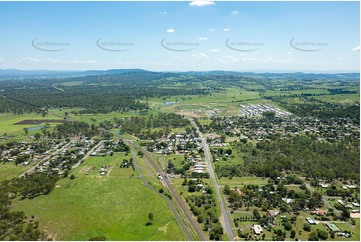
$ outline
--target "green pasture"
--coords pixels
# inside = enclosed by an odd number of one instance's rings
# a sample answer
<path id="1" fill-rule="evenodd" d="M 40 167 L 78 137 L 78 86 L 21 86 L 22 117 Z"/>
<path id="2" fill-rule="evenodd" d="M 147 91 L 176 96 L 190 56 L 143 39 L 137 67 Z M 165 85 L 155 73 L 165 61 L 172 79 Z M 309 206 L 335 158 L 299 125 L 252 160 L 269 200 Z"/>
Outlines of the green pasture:
<path id="1" fill-rule="evenodd" d="M 41 114 L 37 114 L 33 113 L 29 114 L 18 115 L 8 113 L 4 113 L 0 114 L 0 136 L 1 136 L 5 134 L 15 136 L 12 138 L 21 139 L 25 139 L 29 136 L 31 136 L 37 133 L 43 134 L 42 133 L 40 128 L 36 130 L 29 130 L 29 132 L 27 136 L 25 134 L 24 128 L 33 128 L 41 126 L 45 126 L 45 122 L 40 124 L 14 124 L 25 120 L 39 120 L 60 119 L 59 117 L 49 114 L 44 117 L 43 118 Z M 51 131 L 53 127 L 54 127 L 58 124 L 55 123 L 50 123 L 50 128 L 46 129 Z"/>
<path id="2" fill-rule="evenodd" d="M 324 101 L 331 102 L 335 102 L 345 104 L 360 103 L 360 94 L 338 94 L 334 95 L 328 95 L 318 96 L 314 98 Z"/>
<path id="3" fill-rule="evenodd" d="M 30 165 L 26 166 L 22 165 L 21 164 L 16 166 L 13 162 L 8 162 L 4 163 L 0 163 L 0 182 L 7 179 L 11 179 L 12 178 L 20 175 L 24 172 L 28 170 L 31 166 Z"/>
<path id="4" fill-rule="evenodd" d="M 267 181 L 269 180 L 256 177 L 235 177 L 231 179 L 223 177 L 220 180 L 221 185 L 237 186 L 248 185 L 258 185 L 260 186 L 265 185 L 269 182 Z"/>
<path id="5" fill-rule="evenodd" d="M 129 159 L 131 155 L 126 156 L 122 153 L 106 157 L 91 157 L 70 173 L 75 175 L 75 179 L 64 178 L 58 181 L 57 186 L 50 194 L 37 197 L 33 200 L 13 201 L 12 210 L 20 210 L 29 215 L 34 215 L 39 222 L 41 227 L 56 240 L 87 240 L 95 236 L 104 236 L 109 240 L 184 240 L 185 237 L 164 200 L 156 193 L 145 187 L 137 173 L 130 168 L 119 168 L 119 165 L 124 158 Z M 112 166 L 109 173 L 104 176 L 99 175 L 100 166 Z M 153 224 L 147 226 L 149 212 L 154 214 Z M 89 168 L 88 172 L 83 172 Z"/>

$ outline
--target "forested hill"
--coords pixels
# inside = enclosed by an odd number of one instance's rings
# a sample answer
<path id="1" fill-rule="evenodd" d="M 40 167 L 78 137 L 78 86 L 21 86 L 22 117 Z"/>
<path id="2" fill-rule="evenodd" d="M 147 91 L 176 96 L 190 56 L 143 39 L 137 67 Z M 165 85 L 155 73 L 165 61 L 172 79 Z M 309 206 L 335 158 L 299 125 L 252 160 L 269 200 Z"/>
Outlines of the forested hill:
<path id="1" fill-rule="evenodd" d="M 98 70 L 75 71 L 67 70 L 69 71 L 46 70 L 28 70 L 6 69 L 0 69 L 0 80 L 6 78 L 13 78 L 46 77 L 75 77 L 96 76 L 109 75 L 132 74 L 140 74 L 138 73 L 153 75 L 170 75 L 168 74 L 177 75 L 191 75 L 195 76 L 214 75 L 218 76 L 223 75 L 241 76 L 253 78 L 272 79 L 282 79 L 286 80 L 293 79 L 317 79 L 340 80 L 358 80 L 360 76 L 360 72 L 348 73 L 336 73 L 332 74 L 324 73 L 315 73 L 293 72 L 273 73 L 275 72 L 254 72 L 232 71 L 212 70 L 214 71 L 199 71 L 177 72 L 164 72 L 150 71 L 142 69 L 120 69 Z"/>

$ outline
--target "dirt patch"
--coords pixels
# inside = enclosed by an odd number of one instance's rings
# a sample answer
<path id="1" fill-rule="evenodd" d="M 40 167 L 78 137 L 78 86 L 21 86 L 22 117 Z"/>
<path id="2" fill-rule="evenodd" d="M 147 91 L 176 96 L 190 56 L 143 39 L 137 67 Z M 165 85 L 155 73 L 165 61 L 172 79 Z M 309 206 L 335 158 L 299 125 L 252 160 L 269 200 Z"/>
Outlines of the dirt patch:
<path id="1" fill-rule="evenodd" d="M 242 190 L 239 188 L 235 189 L 232 189 L 241 195 L 243 194 Z"/>
<path id="2" fill-rule="evenodd" d="M 169 221 L 164 227 L 159 227 L 158 230 L 159 231 L 166 233 L 168 228 L 167 227 L 170 222 L 171 222 L 173 221 Z"/>
<path id="3" fill-rule="evenodd" d="M 60 185 L 56 185 L 55 188 L 60 188 L 61 186 Z"/>
<path id="4" fill-rule="evenodd" d="M 109 167 L 107 170 L 107 176 L 109 176 L 111 171 L 112 171 L 112 168 L 114 167 Z"/>
<path id="5" fill-rule="evenodd" d="M 350 213 L 350 217 L 353 218 L 360 218 L 360 213 Z"/>
<path id="6" fill-rule="evenodd" d="M 92 168 L 90 167 L 86 166 L 82 168 L 79 172 L 79 173 L 83 173 L 82 174 L 87 172 Z"/>
<path id="7" fill-rule="evenodd" d="M 53 120 L 39 120 L 33 119 L 35 120 L 23 120 L 14 124 L 15 125 L 30 125 L 34 124 L 51 123 L 64 123 L 68 121 L 60 119 L 56 120 L 55 119 Z"/>

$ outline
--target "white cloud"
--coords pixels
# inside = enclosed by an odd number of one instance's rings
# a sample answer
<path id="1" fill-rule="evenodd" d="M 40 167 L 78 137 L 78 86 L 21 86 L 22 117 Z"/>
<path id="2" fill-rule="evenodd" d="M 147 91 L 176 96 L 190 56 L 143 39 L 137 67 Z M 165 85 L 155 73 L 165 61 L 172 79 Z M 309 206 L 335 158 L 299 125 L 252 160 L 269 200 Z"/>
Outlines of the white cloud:
<path id="1" fill-rule="evenodd" d="M 181 60 L 185 59 L 183 57 L 175 56 L 174 55 L 173 59 Z"/>
<path id="2" fill-rule="evenodd" d="M 358 46 L 354 48 L 353 47 L 352 51 L 360 51 L 360 46 Z"/>
<path id="3" fill-rule="evenodd" d="M 16 63 L 23 64 L 108 64 L 110 63 L 103 62 L 99 62 L 95 60 L 82 60 L 84 61 L 76 60 L 62 60 L 50 58 L 44 58 L 28 57 L 25 57 L 15 60 Z"/>
<path id="4" fill-rule="evenodd" d="M 226 64 L 233 63 L 239 63 L 241 60 L 238 58 L 234 56 L 224 56 L 223 58 L 219 59 L 218 58 L 218 62 Z"/>
<path id="5" fill-rule="evenodd" d="M 294 53 L 292 52 L 286 52 L 287 55 L 292 55 Z"/>
<path id="6" fill-rule="evenodd" d="M 215 5 L 216 4 L 212 1 L 204 0 L 198 0 L 194 1 L 193 0 L 190 4 L 189 2 L 189 6 L 193 6 L 202 7 L 211 5 Z"/>
<path id="7" fill-rule="evenodd" d="M 231 15 L 232 14 L 234 16 L 238 14 L 240 12 L 238 11 L 232 11 Z"/>
<path id="8" fill-rule="evenodd" d="M 231 28 L 226 28 L 222 30 L 225 32 L 227 32 L 231 30 Z"/>
<path id="9" fill-rule="evenodd" d="M 209 52 L 214 53 L 219 52 L 219 49 L 210 49 Z"/>
<path id="10" fill-rule="evenodd" d="M 294 62 L 294 60 L 290 59 L 278 59 L 271 57 L 263 57 L 265 58 L 258 60 L 262 63 L 287 63 Z"/>
<path id="11" fill-rule="evenodd" d="M 210 59 L 210 57 L 208 55 L 201 53 L 197 54 L 194 54 L 191 56 L 197 59 Z"/>
<path id="12" fill-rule="evenodd" d="M 0 63 L 3 63 L 4 59 L 2 58 L 0 58 Z"/>
<path id="13" fill-rule="evenodd" d="M 344 57 L 339 57 L 341 56 L 337 57 L 335 58 L 337 59 L 342 59 Z"/>
<path id="14" fill-rule="evenodd" d="M 243 63 L 244 64 L 257 64 L 255 65 L 264 64 L 278 64 L 295 63 L 295 60 L 287 59 L 278 59 L 271 57 L 260 57 L 262 58 L 247 57 L 239 58 L 241 57 L 234 56 L 230 55 L 232 56 L 225 56 L 217 60 L 218 63 L 227 64 Z"/>
<path id="15" fill-rule="evenodd" d="M 158 12 L 158 14 L 162 15 L 166 15 L 168 13 L 165 11 L 163 12 Z"/>
<path id="16" fill-rule="evenodd" d="M 208 40 L 208 38 L 206 37 L 200 37 L 199 40 Z"/>
<path id="17" fill-rule="evenodd" d="M 15 61 L 18 63 L 34 64 L 43 63 L 59 63 L 59 60 L 57 59 L 48 58 L 42 59 L 31 57 L 25 57 L 21 58 Z"/>
<path id="18" fill-rule="evenodd" d="M 211 32 L 216 31 L 214 30 L 216 29 L 212 28 L 207 31 Z"/>
<path id="19" fill-rule="evenodd" d="M 175 33 L 175 30 L 172 28 L 170 28 L 165 31 L 168 33 Z"/>

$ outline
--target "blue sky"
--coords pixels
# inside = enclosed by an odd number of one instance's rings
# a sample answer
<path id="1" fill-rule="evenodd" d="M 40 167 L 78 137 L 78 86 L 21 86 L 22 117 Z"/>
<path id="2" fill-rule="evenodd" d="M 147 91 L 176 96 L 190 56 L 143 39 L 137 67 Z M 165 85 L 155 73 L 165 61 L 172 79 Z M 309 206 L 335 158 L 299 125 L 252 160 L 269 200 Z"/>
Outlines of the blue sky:
<path id="1" fill-rule="evenodd" d="M 206 1 L 192 2 L 182 2 L 0 2 L 0 69 L 14 68 L 19 69 L 83 70 L 92 69 L 133 68 L 161 71 L 216 70 L 257 71 L 324 71 L 328 72 L 347 71 L 359 71 L 360 61 L 360 10 L 359 2 L 216 2 Z"/>

